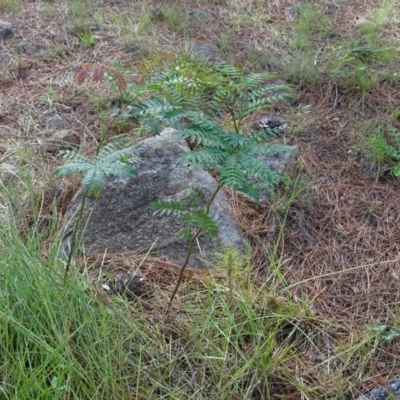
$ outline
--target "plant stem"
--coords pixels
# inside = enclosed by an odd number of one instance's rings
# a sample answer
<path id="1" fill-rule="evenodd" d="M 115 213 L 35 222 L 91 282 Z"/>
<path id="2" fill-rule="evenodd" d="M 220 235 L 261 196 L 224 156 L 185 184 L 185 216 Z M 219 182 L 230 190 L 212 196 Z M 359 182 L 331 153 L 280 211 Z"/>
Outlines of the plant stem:
<path id="1" fill-rule="evenodd" d="M 188 265 L 190 258 L 192 254 L 194 245 L 196 240 L 200 235 L 202 231 L 200 227 L 192 238 L 190 242 L 185 261 L 180 271 L 176 285 L 170 299 L 165 317 L 168 318 L 172 305 L 174 299 L 180 286 L 183 276 L 184 272 Z M 205 207 L 206 213 L 208 214 L 211 206 L 216 196 L 223 186 L 223 183 L 218 183 L 217 187 L 211 196 Z"/>
<path id="2" fill-rule="evenodd" d="M 74 228 L 72 233 L 71 238 L 69 253 L 67 263 L 65 268 L 65 272 L 64 277 L 66 279 L 70 269 L 70 267 L 72 260 L 73 255 L 76 249 L 76 239 L 79 226 L 83 218 L 83 216 L 86 200 L 88 196 L 88 190 L 86 190 L 83 194 L 79 212 L 79 215 L 74 225 Z"/>

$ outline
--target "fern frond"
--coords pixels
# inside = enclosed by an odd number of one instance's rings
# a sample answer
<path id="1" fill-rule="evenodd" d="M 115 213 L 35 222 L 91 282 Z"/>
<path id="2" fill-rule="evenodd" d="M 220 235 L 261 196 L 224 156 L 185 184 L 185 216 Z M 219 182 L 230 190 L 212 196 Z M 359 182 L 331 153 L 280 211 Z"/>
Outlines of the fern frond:
<path id="1" fill-rule="evenodd" d="M 248 88 L 249 89 L 255 88 L 264 82 L 276 76 L 276 74 L 275 74 L 267 72 L 265 73 L 249 73 L 248 75 L 244 75 L 242 78 L 242 82 L 243 86 Z"/>
<path id="2" fill-rule="evenodd" d="M 205 199 L 205 193 L 198 187 L 196 186 L 192 188 L 192 190 L 188 194 L 183 197 L 181 201 L 185 206 L 190 207 L 195 207 L 200 205 Z"/>
<path id="3" fill-rule="evenodd" d="M 113 162 L 127 160 L 133 160 L 140 149 L 137 145 L 133 145 L 125 148 L 122 148 L 124 141 L 117 138 L 113 140 L 108 143 L 100 150 L 98 156 L 97 154 L 96 160 L 100 161 L 103 160 L 109 162 Z"/>
<path id="4" fill-rule="evenodd" d="M 104 158 L 118 150 L 119 150 L 120 146 L 116 141 L 111 141 L 109 142 L 101 148 L 96 158 L 99 159 L 100 159 Z"/>
<path id="5" fill-rule="evenodd" d="M 77 162 L 71 162 L 63 165 L 59 166 L 55 169 L 55 176 L 59 177 L 65 175 L 72 175 L 76 173 L 86 172 L 87 171 L 93 168 L 94 163 L 88 162 L 83 163 Z"/>
<path id="6" fill-rule="evenodd" d="M 220 174 L 220 183 L 222 183 L 228 187 L 230 187 L 240 191 L 246 186 L 247 179 L 242 169 L 242 167 L 239 163 L 238 156 L 236 153 L 227 157 L 223 162 L 220 167 L 219 176 Z"/>
<path id="7" fill-rule="evenodd" d="M 98 189 L 102 187 L 106 182 L 107 175 L 100 169 L 95 167 L 91 169 L 85 174 L 85 175 L 82 180 L 82 187 L 84 191 L 86 191 Z"/>
<path id="8" fill-rule="evenodd" d="M 223 75 L 227 76 L 228 77 L 232 80 L 237 80 L 243 73 L 243 71 L 236 67 L 230 64 L 223 62 L 216 64 L 216 71 Z"/>
<path id="9" fill-rule="evenodd" d="M 178 232 L 178 235 L 183 237 L 184 240 L 189 241 L 192 239 L 193 235 L 188 227 L 186 227 L 182 229 Z"/>
<path id="10" fill-rule="evenodd" d="M 115 84 L 121 91 L 125 91 L 127 88 L 127 82 L 125 78 L 121 72 L 118 69 L 114 68 L 106 68 L 105 75 L 106 73 L 106 78 L 108 75 Z"/>
<path id="11" fill-rule="evenodd" d="M 219 169 L 219 167 L 226 157 L 228 153 L 221 151 L 219 148 L 201 147 L 181 154 L 178 166 L 190 166 L 192 165 L 201 167 L 207 170 L 215 169 Z"/>
<path id="12" fill-rule="evenodd" d="M 168 111 L 159 117 L 164 123 L 177 129 L 182 129 L 187 126 L 188 123 L 191 123 L 199 118 L 200 114 L 196 112 L 179 107 L 175 108 L 175 109 Z"/>
<path id="13" fill-rule="evenodd" d="M 216 223 L 212 217 L 208 213 L 203 210 L 196 210 L 195 212 L 190 214 L 188 213 L 183 215 L 182 220 L 197 228 L 202 230 L 202 232 L 206 237 L 210 238 L 218 235 L 218 227 Z"/>
<path id="14" fill-rule="evenodd" d="M 257 179 L 257 181 L 270 187 L 276 183 L 280 181 L 280 175 L 274 171 L 264 162 L 257 158 L 252 154 L 242 153 L 238 159 L 239 163 L 243 166 L 242 167 L 248 177 Z"/>
<path id="15" fill-rule="evenodd" d="M 98 169 L 104 172 L 108 176 L 112 176 L 118 178 L 124 179 L 128 179 L 133 177 L 137 175 L 136 170 L 130 165 L 123 162 L 117 161 L 109 161 L 101 160 L 101 162 L 96 165 Z"/>
<path id="16" fill-rule="evenodd" d="M 224 144 L 226 144 L 225 148 L 235 148 L 249 145 L 252 141 L 252 137 L 239 134 L 233 132 L 229 132 L 222 136 L 222 140 Z"/>
<path id="17" fill-rule="evenodd" d="M 65 164 L 57 167 L 54 172 L 56 176 L 69 175 L 80 172 L 84 172 L 88 170 L 93 167 L 93 162 L 81 154 L 74 151 L 68 150 L 63 150 L 58 153 L 62 155 L 65 161 Z"/>
<path id="18" fill-rule="evenodd" d="M 147 116 L 139 116 L 137 119 L 140 124 L 148 134 L 153 135 L 153 136 L 158 134 L 162 131 L 163 127 L 162 127 L 157 119 L 153 117 Z"/>
<path id="19" fill-rule="evenodd" d="M 64 152 L 66 161 L 64 165 L 57 167 L 55 171 L 56 176 L 69 175 L 79 172 L 85 173 L 82 182 L 82 186 L 85 191 L 97 189 L 104 185 L 108 176 L 120 177 L 125 179 L 135 176 L 136 172 L 132 166 L 126 162 L 132 163 L 136 161 L 135 155 L 137 151 L 137 146 L 132 146 L 122 149 L 117 148 L 123 144 L 118 140 L 114 140 L 103 147 L 94 160 L 90 160 L 78 153 L 71 151 Z"/>
<path id="20" fill-rule="evenodd" d="M 83 163 L 86 162 L 90 162 L 90 160 L 83 155 L 73 150 L 61 150 L 58 154 L 63 156 L 64 160 L 70 162 L 79 162 Z"/>
<path id="21" fill-rule="evenodd" d="M 258 202 L 260 197 L 260 189 L 258 185 L 256 184 L 252 184 L 251 182 L 247 181 L 242 187 L 241 189 L 235 189 L 247 195 L 254 200 Z"/>
<path id="22" fill-rule="evenodd" d="M 176 133 L 184 138 L 189 140 L 191 143 L 204 146 L 220 148 L 224 147 L 223 143 L 215 132 L 211 131 L 203 130 L 198 126 L 192 124 L 191 127 L 186 129 L 180 130 Z"/>
<path id="23" fill-rule="evenodd" d="M 253 148 L 253 152 L 254 151 L 258 154 L 262 155 L 263 154 L 273 156 L 281 155 L 287 152 L 288 150 L 286 146 L 277 144 L 271 144 L 265 143 L 267 144 L 260 144 L 257 148 Z"/>
<path id="24" fill-rule="evenodd" d="M 167 216 L 180 216 L 185 212 L 186 208 L 184 204 L 174 201 L 168 201 L 159 200 L 159 201 L 150 203 L 152 204 L 150 205 L 157 210 L 153 213 L 153 215 L 162 216 L 166 215 Z"/>
<path id="25" fill-rule="evenodd" d="M 83 63 L 78 73 L 74 76 L 78 84 L 82 84 L 86 80 L 90 78 L 93 82 L 99 82 L 105 78 L 112 81 L 116 85 L 120 91 L 125 91 L 127 88 L 127 83 L 125 78 L 121 72 L 118 69 L 111 67 L 98 63 Z"/>

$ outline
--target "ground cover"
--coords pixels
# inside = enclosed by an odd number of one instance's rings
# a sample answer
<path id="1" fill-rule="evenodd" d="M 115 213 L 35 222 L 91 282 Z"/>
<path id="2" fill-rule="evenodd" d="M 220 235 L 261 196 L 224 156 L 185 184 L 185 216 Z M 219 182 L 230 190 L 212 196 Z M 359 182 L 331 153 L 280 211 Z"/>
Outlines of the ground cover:
<path id="1" fill-rule="evenodd" d="M 1 265 L 2 320 L 1 395 L 5 398 L 86 398 L 351 399 L 399 375 L 399 253 L 400 239 L 399 184 L 395 168 L 399 161 L 400 100 L 398 60 L 399 6 L 393 1 L 328 1 L 297 3 L 289 1 L 183 1 L 159 2 L 101 1 L 93 2 L 0 0 L 1 19 L 10 24 L 14 36 L 0 42 L 0 85 Z M 81 182 L 75 178 L 55 179 L 54 170 L 62 162 L 56 151 L 48 151 L 47 139 L 56 131 L 68 130 L 79 136 L 81 152 L 91 158 L 112 117 L 107 113 L 119 100 L 109 83 L 100 79 L 78 79 L 88 67 L 117 68 L 128 82 L 137 82 L 141 79 L 140 62 L 147 56 L 174 52 L 192 41 L 213 43 L 227 62 L 244 66 L 247 71 L 276 71 L 279 77 L 294 86 L 297 97 L 292 107 L 276 102 L 270 112 L 287 121 L 289 131 L 281 141 L 298 147 L 300 156 L 292 184 L 278 189 L 267 207 L 258 205 L 230 192 L 237 219 L 253 246 L 250 260 L 241 261 L 236 254 L 225 254 L 215 272 L 188 271 L 175 303 L 171 319 L 166 322 L 162 316 L 180 270 L 163 260 L 132 254 L 101 256 L 81 261 L 67 283 L 63 281 L 62 265 L 56 260 L 57 228 L 65 208 Z M 146 279 L 142 296 L 108 296 L 101 285 L 110 283 L 115 275 L 130 269 L 139 271 Z M 113 125 L 112 134 L 129 133 L 134 141 L 145 134 L 133 122 Z M 259 114 L 245 119 L 249 127 L 258 123 Z"/>

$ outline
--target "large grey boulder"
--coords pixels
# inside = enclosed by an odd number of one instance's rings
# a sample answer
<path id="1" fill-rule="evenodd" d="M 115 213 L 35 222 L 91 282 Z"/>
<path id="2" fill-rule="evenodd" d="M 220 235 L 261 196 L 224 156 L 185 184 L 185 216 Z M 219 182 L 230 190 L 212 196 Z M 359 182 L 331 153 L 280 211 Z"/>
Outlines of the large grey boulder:
<path id="1" fill-rule="evenodd" d="M 167 256 L 174 263 L 183 264 L 188 245 L 177 233 L 186 226 L 175 217 L 162 217 L 154 216 L 154 210 L 149 203 L 160 200 L 172 200 L 179 201 L 191 194 L 195 188 L 202 190 L 207 200 L 216 186 L 216 181 L 206 171 L 191 167 L 178 167 L 177 162 L 181 154 L 189 150 L 185 140 L 175 135 L 173 129 L 166 129 L 158 136 L 147 139 L 140 143 L 139 162 L 135 165 L 138 175 L 128 180 L 110 179 L 102 189 L 99 197 L 87 199 L 81 229 L 82 243 L 85 254 L 125 252 L 139 251 L 144 253 L 151 249 L 151 255 Z M 212 263 L 216 252 L 220 251 L 223 246 L 232 246 L 244 252 L 247 248 L 246 241 L 240 232 L 232 216 L 227 198 L 221 190 L 214 200 L 210 213 L 219 227 L 219 237 L 210 239 L 200 236 L 190 262 L 193 267 L 202 268 Z M 82 197 L 81 189 L 73 199 L 67 212 L 61 251 L 64 255 L 68 253 L 73 226 L 78 215 Z"/>
<path id="2" fill-rule="evenodd" d="M 182 153 L 190 150 L 184 139 L 176 135 L 173 129 L 167 128 L 158 136 L 140 142 L 139 161 L 135 166 L 138 176 L 126 180 L 110 178 L 102 189 L 99 197 L 87 199 L 80 231 L 81 243 L 79 247 L 85 254 L 127 252 L 146 252 L 150 250 L 152 255 L 167 256 L 172 262 L 182 265 L 185 259 L 188 245 L 177 233 L 186 225 L 175 217 L 156 217 L 151 203 L 159 200 L 174 201 L 181 201 L 188 198 L 199 189 L 205 194 L 205 200 L 209 199 L 216 187 L 216 182 L 209 173 L 199 168 L 180 166 L 176 166 Z M 202 268 L 212 265 L 216 253 L 226 246 L 233 247 L 244 253 L 248 249 L 248 245 L 234 221 L 227 198 L 221 190 L 214 200 L 209 213 L 217 223 L 219 236 L 210 240 L 200 235 L 190 261 L 191 267 Z M 79 213 L 83 193 L 81 189 L 74 197 L 66 214 L 60 255 L 65 257 L 69 254 L 70 242 L 74 225 Z M 279 174 L 289 172 L 293 165 L 297 152 L 294 147 L 287 147 L 280 154 L 269 156 L 254 153 Z M 261 202 L 268 201 L 268 193 L 262 191 Z"/>

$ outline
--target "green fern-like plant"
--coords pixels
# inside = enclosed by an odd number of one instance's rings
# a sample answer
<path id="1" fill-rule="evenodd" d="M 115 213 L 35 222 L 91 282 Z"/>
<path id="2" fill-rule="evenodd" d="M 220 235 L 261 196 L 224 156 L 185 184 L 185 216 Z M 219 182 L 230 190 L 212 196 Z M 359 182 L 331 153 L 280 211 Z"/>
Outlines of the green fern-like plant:
<path id="1" fill-rule="evenodd" d="M 164 127 L 173 127 L 194 149 L 183 154 L 180 160 L 181 165 L 195 166 L 214 171 L 217 181 L 217 187 L 204 204 L 193 209 L 182 202 L 159 201 L 152 204 L 158 215 L 173 215 L 180 218 L 188 226 L 179 232 L 189 243 L 186 259 L 181 270 L 167 310 L 168 315 L 182 279 L 183 273 L 187 266 L 197 239 L 201 234 L 209 238 L 218 234 L 217 224 L 209 214 L 210 208 L 216 196 L 223 187 L 232 188 L 258 200 L 262 189 L 271 191 L 281 177 L 258 158 L 254 154 L 274 154 L 281 151 L 284 147 L 268 143 L 268 139 L 276 135 L 276 130 L 255 131 L 247 135 L 242 135 L 242 122 L 245 117 L 253 113 L 270 107 L 274 101 L 285 99 L 289 95 L 282 91 L 282 85 L 265 85 L 266 81 L 271 78 L 271 74 L 245 73 L 243 69 L 223 63 L 213 66 L 200 61 L 187 54 L 176 57 L 162 56 L 145 61 L 142 68 L 143 76 L 142 82 L 147 91 L 145 98 L 140 102 L 127 105 L 121 118 L 135 118 L 148 133 L 154 135 L 160 133 Z M 229 115 L 232 131 L 226 130 L 217 122 L 220 115 Z"/>
<path id="2" fill-rule="evenodd" d="M 83 194 L 78 217 L 73 227 L 68 258 L 66 265 L 65 274 L 68 274 L 72 259 L 77 243 L 77 235 L 80 224 L 82 220 L 87 198 L 93 195 L 97 197 L 99 195 L 101 187 L 105 185 L 109 176 L 112 176 L 123 179 L 127 179 L 137 175 L 133 165 L 137 160 L 136 154 L 137 150 L 137 146 L 130 146 L 122 149 L 123 141 L 117 138 L 101 148 L 94 159 L 90 159 L 77 152 L 68 150 L 59 152 L 63 155 L 65 163 L 55 169 L 55 176 L 72 175 L 79 173 L 83 173 L 82 186 Z"/>
<path id="3" fill-rule="evenodd" d="M 77 152 L 68 150 L 60 152 L 66 163 L 56 168 L 55 173 L 56 176 L 71 175 L 78 173 L 84 173 L 82 183 L 82 187 L 89 195 L 102 187 L 106 182 L 108 176 L 113 176 L 125 179 L 135 176 L 136 172 L 131 165 L 135 160 L 136 145 L 121 149 L 121 144 L 116 141 L 112 141 L 103 147 L 99 152 L 94 159 L 90 159 Z"/>
<path id="4" fill-rule="evenodd" d="M 175 57 L 167 56 L 158 56 L 144 61 L 141 70 L 143 74 L 142 84 L 147 88 L 149 97 L 146 101 L 128 106 L 124 116 L 128 118 L 136 118 L 150 134 L 156 134 L 162 129 L 163 125 L 157 125 L 154 119 L 158 121 L 161 114 L 177 109 L 184 110 L 200 110 L 205 117 L 212 120 L 219 119 L 221 115 L 228 115 L 236 133 L 241 133 L 242 120 L 249 115 L 258 111 L 270 108 L 273 102 L 285 100 L 293 95 L 289 94 L 290 87 L 279 84 L 267 84 L 276 75 L 272 73 L 252 73 L 246 74 L 243 68 L 239 68 L 226 63 L 220 63 L 212 65 L 200 60 L 194 56 L 187 54 L 179 54 Z"/>

